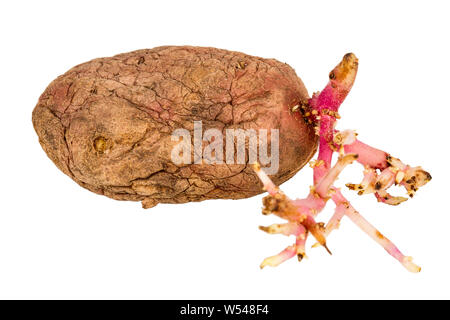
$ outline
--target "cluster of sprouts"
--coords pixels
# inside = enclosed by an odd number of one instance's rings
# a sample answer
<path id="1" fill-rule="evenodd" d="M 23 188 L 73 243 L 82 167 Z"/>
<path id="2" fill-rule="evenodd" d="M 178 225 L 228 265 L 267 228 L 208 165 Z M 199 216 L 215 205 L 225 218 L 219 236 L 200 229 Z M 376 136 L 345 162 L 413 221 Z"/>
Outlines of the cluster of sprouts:
<path id="1" fill-rule="evenodd" d="M 318 158 L 310 163 L 314 171 L 313 185 L 307 198 L 291 200 L 274 184 L 256 162 L 253 167 L 268 194 L 263 200 L 263 214 L 274 214 L 286 220 L 285 224 L 274 224 L 260 229 L 270 234 L 295 235 L 296 242 L 278 254 L 265 259 L 260 266 L 276 266 L 297 255 L 299 262 L 305 257 L 305 243 L 310 233 L 316 240 L 316 245 L 321 245 L 329 252 L 326 242 L 327 236 L 338 227 L 342 218 L 346 216 L 387 251 L 392 256 L 411 272 L 420 272 L 420 267 L 413 263 L 411 257 L 403 255 L 398 248 L 355 210 L 348 200 L 344 197 L 339 188 L 334 187 L 334 182 L 345 167 L 355 161 L 359 162 L 364 168 L 364 177 L 360 184 L 346 184 L 348 188 L 355 191 L 360 195 L 373 194 L 379 202 L 391 205 L 398 205 L 408 198 L 390 195 L 387 190 L 394 184 L 405 188 L 409 197 L 413 197 L 417 189 L 431 180 L 431 175 L 420 167 L 410 167 L 389 154 L 365 144 L 357 139 L 357 134 L 351 130 L 339 131 L 335 129 L 336 120 L 340 118 L 338 110 L 354 83 L 358 66 L 358 60 L 354 54 L 350 53 L 345 55 L 340 63 L 330 72 L 328 85 L 320 93 L 315 93 L 306 105 L 297 106 L 295 111 L 302 112 L 305 121 L 314 125 L 319 138 L 319 149 Z M 316 222 L 316 216 L 322 211 L 329 200 L 335 203 L 335 212 L 327 224 Z M 335 152 L 339 155 L 336 163 L 332 166 L 332 157 Z"/>

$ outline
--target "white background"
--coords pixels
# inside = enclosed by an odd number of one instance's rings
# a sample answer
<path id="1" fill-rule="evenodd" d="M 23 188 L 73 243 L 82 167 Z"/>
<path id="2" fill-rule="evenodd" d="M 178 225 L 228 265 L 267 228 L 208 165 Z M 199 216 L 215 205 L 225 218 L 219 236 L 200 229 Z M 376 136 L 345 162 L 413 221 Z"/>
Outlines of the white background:
<path id="1" fill-rule="evenodd" d="M 20 2 L 0 2 L 1 58 L 1 121 L 0 298 L 170 298 L 301 299 L 324 298 L 450 298 L 449 247 L 448 229 L 450 224 L 448 159 L 449 79 L 449 4 L 444 1 L 379 1 L 373 2 L 353 1 L 195 1 L 126 1 Z M 411 274 L 345 218 L 340 228 L 327 239 L 334 256 L 330 256 L 322 249 L 308 249 L 309 258 L 300 264 L 293 259 L 276 268 L 258 269 L 262 258 L 278 252 L 293 241 L 285 237 L 268 235 L 258 230 L 257 225 L 267 225 L 279 220 L 272 216 L 265 217 L 260 214 L 262 196 L 237 201 L 225 200 L 177 205 L 160 205 L 150 210 L 143 210 L 139 203 L 115 201 L 84 190 L 57 169 L 41 149 L 31 123 L 31 113 L 39 96 L 51 81 L 74 65 L 95 58 L 139 49 L 171 44 L 212 46 L 280 60 L 289 63 L 303 80 L 310 93 L 321 90 L 328 80 L 328 73 L 346 52 L 353 51 L 360 58 L 360 68 L 354 88 L 341 109 L 340 129 L 356 129 L 361 140 L 390 152 L 411 165 L 421 165 L 432 174 L 433 180 L 410 201 L 395 207 L 378 204 L 372 196 L 359 197 L 345 190 L 356 208 L 424 269 L 418 274 Z M 282 186 L 291 197 L 305 196 L 311 183 L 312 169 L 306 168 Z M 356 164 L 337 181 L 339 186 L 361 179 L 361 168 Z M 323 222 L 331 216 L 332 203 L 320 217 Z"/>

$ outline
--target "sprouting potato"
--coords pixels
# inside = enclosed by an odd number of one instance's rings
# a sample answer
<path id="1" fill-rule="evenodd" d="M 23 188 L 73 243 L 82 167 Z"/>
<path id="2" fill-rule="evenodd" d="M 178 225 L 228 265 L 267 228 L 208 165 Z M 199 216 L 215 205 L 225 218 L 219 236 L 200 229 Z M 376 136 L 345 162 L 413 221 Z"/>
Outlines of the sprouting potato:
<path id="1" fill-rule="evenodd" d="M 160 203 L 180 203 L 213 199 L 236 199 L 250 197 L 265 190 L 269 193 L 263 200 L 263 215 L 274 214 L 287 222 L 260 227 L 264 232 L 295 236 L 295 242 L 277 254 L 263 260 L 261 267 L 278 265 L 296 256 L 300 262 L 305 255 L 306 241 L 310 235 L 331 254 L 326 240 L 329 234 L 337 229 L 343 217 L 347 217 L 411 272 L 420 272 L 420 268 L 356 210 L 334 183 L 342 171 L 353 162 L 361 163 L 365 171 L 361 183 L 346 183 L 347 187 L 360 195 L 373 194 L 379 203 L 397 206 L 409 198 L 389 194 L 388 189 L 394 185 L 403 186 L 411 199 L 432 177 L 421 166 L 411 167 L 386 152 L 368 145 L 359 140 L 354 130 L 338 130 L 335 125 L 340 118 L 339 109 L 352 87 L 357 74 L 358 58 L 349 52 L 329 74 L 329 81 L 323 90 L 309 98 L 306 89 L 291 67 L 272 59 L 264 59 L 225 50 L 184 46 L 180 47 L 162 47 L 93 60 L 75 67 L 52 82 L 42 95 L 33 113 L 33 123 L 42 146 L 47 154 L 60 169 L 83 187 L 115 199 L 141 201 L 145 209 Z M 291 199 L 277 186 L 290 178 L 308 162 L 319 145 L 318 158 L 310 163 L 314 173 L 308 196 L 302 199 Z M 317 217 L 329 201 L 335 204 L 335 212 L 327 224 L 317 221 Z M 333 165 L 333 153 L 339 155 Z"/>

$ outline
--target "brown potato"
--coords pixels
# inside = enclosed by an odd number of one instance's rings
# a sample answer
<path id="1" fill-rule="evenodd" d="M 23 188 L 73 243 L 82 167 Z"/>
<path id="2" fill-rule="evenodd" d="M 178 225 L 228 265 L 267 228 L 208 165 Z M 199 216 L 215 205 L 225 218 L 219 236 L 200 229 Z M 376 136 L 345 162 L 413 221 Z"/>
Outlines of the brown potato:
<path id="1" fill-rule="evenodd" d="M 313 128 L 307 125 L 298 111 L 292 111 L 294 106 L 307 102 L 308 94 L 302 82 L 288 65 L 272 59 L 264 59 L 235 52 L 212 48 L 167 46 L 121 54 L 113 57 L 96 59 L 73 68 L 52 82 L 41 96 L 33 112 L 33 123 L 43 149 L 58 168 L 82 186 L 96 193 L 120 200 L 142 201 L 144 207 L 150 207 L 159 203 L 180 203 L 210 199 L 236 199 L 249 197 L 263 192 L 262 186 L 249 164 L 248 151 L 243 164 L 208 164 L 202 163 L 174 164 L 170 154 L 178 141 L 172 141 L 173 130 L 184 128 L 193 134 L 194 121 L 202 121 L 202 131 L 213 128 L 223 132 L 227 129 L 279 129 L 279 171 L 271 177 L 277 185 L 289 179 L 306 164 L 316 151 L 317 141 Z"/>

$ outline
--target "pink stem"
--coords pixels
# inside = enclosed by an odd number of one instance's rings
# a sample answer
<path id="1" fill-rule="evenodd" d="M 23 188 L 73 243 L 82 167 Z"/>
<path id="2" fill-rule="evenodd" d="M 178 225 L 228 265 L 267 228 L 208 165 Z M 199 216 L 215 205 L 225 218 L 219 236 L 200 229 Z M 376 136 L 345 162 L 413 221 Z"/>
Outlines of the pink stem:
<path id="1" fill-rule="evenodd" d="M 335 119 L 329 116 L 323 116 L 320 120 L 320 129 L 319 136 L 320 134 L 319 145 L 319 149 L 318 160 L 322 160 L 323 164 L 314 168 L 314 184 L 317 184 L 326 174 L 330 168 L 332 159 L 333 151 L 328 143 L 328 142 L 332 140 L 332 132 L 334 131 L 334 127 Z"/>
<path id="2" fill-rule="evenodd" d="M 271 266 L 274 267 L 293 257 L 297 254 L 297 249 L 295 245 L 293 245 L 288 247 L 278 254 L 267 258 L 261 263 L 260 267 L 261 269 L 267 266 Z"/>
<path id="3" fill-rule="evenodd" d="M 328 115 L 336 113 L 352 87 L 356 76 L 358 64 L 358 60 L 354 54 L 350 53 L 345 55 L 341 62 L 330 72 L 329 81 L 325 88 L 319 94 L 314 96 L 309 102 L 310 106 L 318 116 L 312 120 L 318 121 L 320 125 L 319 134 L 320 138 L 319 143 L 319 151 L 318 160 L 323 160 L 323 166 L 318 166 L 314 168 L 314 184 L 317 184 L 326 174 L 331 165 L 333 151 L 330 146 L 333 142 L 334 127 L 336 120 L 336 115 Z"/>
<path id="4" fill-rule="evenodd" d="M 345 153 L 351 153 L 358 154 L 358 158 L 357 161 L 363 165 L 368 166 L 375 169 L 385 169 L 387 166 L 387 161 L 386 161 L 388 154 L 385 152 L 375 148 L 371 147 L 368 145 L 363 143 L 358 140 L 357 139 L 354 143 L 344 146 Z"/>
<path id="5" fill-rule="evenodd" d="M 279 188 L 275 185 L 263 170 L 260 166 L 259 163 L 253 163 L 253 168 L 258 177 L 262 183 L 264 188 L 270 195 L 274 196 L 279 192 Z"/>
<path id="6" fill-rule="evenodd" d="M 407 269 L 412 272 L 420 272 L 421 268 L 413 263 L 411 258 L 403 255 L 397 247 L 388 239 L 384 236 L 355 210 L 351 205 L 344 197 L 338 189 L 333 195 L 332 198 L 336 205 L 341 205 L 343 204 L 348 207 L 345 211 L 345 215 L 351 219 L 361 230 L 367 234 L 374 240 L 384 248 L 388 253 L 396 259 Z"/>
<path id="7" fill-rule="evenodd" d="M 335 165 L 328 172 L 316 186 L 316 191 L 320 197 L 324 198 L 328 197 L 328 192 L 339 175 L 346 166 L 350 164 L 356 159 L 359 158 L 354 154 L 347 154 L 346 156 L 340 157 Z"/>
<path id="8" fill-rule="evenodd" d="M 334 230 L 338 228 L 340 223 L 345 214 L 348 204 L 342 203 L 338 203 L 340 204 L 336 204 L 336 207 L 335 212 L 332 217 L 329 221 L 326 226 L 325 232 L 324 232 L 326 237 Z"/>

